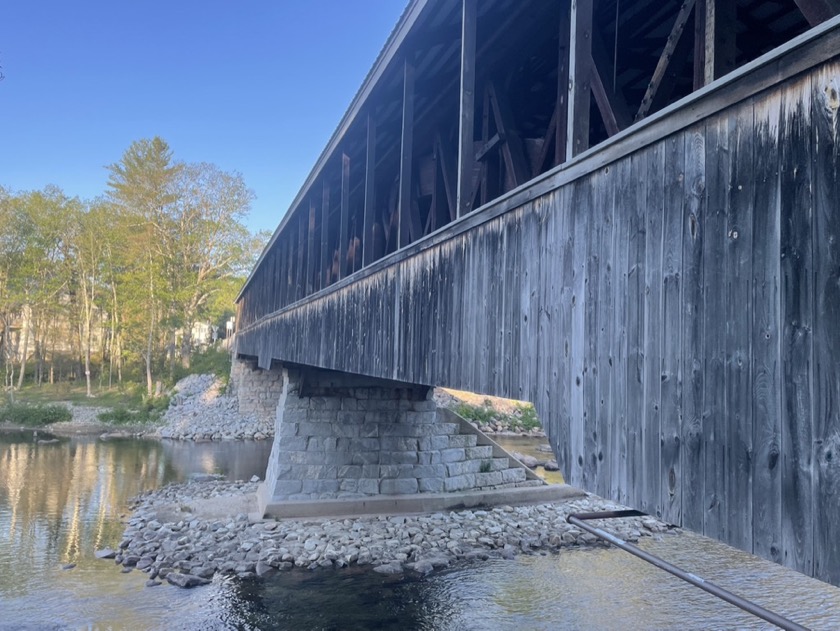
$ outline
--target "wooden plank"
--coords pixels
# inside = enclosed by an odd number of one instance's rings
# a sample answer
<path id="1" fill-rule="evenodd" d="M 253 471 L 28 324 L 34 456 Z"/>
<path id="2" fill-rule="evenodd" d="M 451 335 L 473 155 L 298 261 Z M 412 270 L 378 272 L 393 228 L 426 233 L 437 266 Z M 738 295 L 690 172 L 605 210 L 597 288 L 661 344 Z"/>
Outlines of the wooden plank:
<path id="1" fill-rule="evenodd" d="M 610 466 L 609 450 L 615 428 L 611 404 L 616 373 L 613 331 L 615 327 L 614 304 L 615 240 L 613 218 L 614 202 L 617 185 L 616 170 L 608 167 L 600 171 L 595 185 L 594 200 L 595 222 L 599 227 L 600 235 L 596 245 L 599 256 L 598 275 L 594 278 L 594 268 L 590 268 L 590 279 L 598 285 L 595 307 L 596 314 L 597 340 L 595 344 L 595 362 L 593 367 L 595 384 L 594 407 L 595 432 L 593 436 L 593 451 L 590 457 L 594 465 L 597 493 L 608 498 L 612 489 L 612 473 Z"/>
<path id="2" fill-rule="evenodd" d="M 840 213 L 837 208 L 840 197 L 840 124 L 838 113 L 840 105 L 840 65 L 835 61 L 814 75 L 811 88 L 813 115 L 812 124 L 815 136 L 813 163 L 814 199 L 814 260 L 817 264 L 814 321 L 814 464 L 814 555 L 815 559 L 814 576 L 835 585 L 840 584 L 840 524 L 838 520 L 837 502 L 840 495 L 840 385 L 840 329 L 837 325 L 840 308 Z"/>
<path id="3" fill-rule="evenodd" d="M 704 84 L 708 84 L 733 70 L 735 66 L 737 50 L 736 45 L 736 33 L 737 27 L 736 4 L 730 0 L 705 0 L 706 16 L 705 26 L 704 67 Z"/>
<path id="4" fill-rule="evenodd" d="M 663 79 L 672 57 L 676 49 L 695 4 L 695 0 L 684 0 L 677 14 L 674 24 L 668 37 L 642 101 L 635 118 L 639 120 L 646 116 Z"/>
<path id="5" fill-rule="evenodd" d="M 584 393 L 585 350 L 587 341 L 586 324 L 586 310 L 587 232 L 590 228 L 589 221 L 592 205 L 590 180 L 586 178 L 575 183 L 572 191 L 573 237 L 571 245 L 572 269 L 573 273 L 571 281 L 569 374 L 570 409 L 570 425 L 569 439 L 572 458 L 571 467 L 571 484 L 585 485 L 584 465 L 586 458 L 586 439 L 587 423 Z"/>
<path id="6" fill-rule="evenodd" d="M 560 273 L 559 294 L 561 298 L 558 311 L 555 318 L 556 341 L 552 361 L 552 379 L 558 392 L 557 419 L 559 426 L 553 446 L 557 455 L 561 458 L 564 476 L 569 483 L 574 477 L 574 472 L 579 470 L 576 453 L 572 448 L 572 429 L 576 420 L 573 416 L 573 393 L 576 389 L 571 362 L 571 353 L 574 334 L 572 329 L 575 268 L 574 249 L 575 222 L 577 218 L 576 207 L 573 202 L 575 186 L 566 186 L 559 190 L 559 220 L 557 226 L 560 254 L 558 269 Z"/>
<path id="7" fill-rule="evenodd" d="M 570 13 L 565 3 L 558 3 L 559 20 L 558 25 L 558 65 L 557 92 L 554 116 L 555 120 L 555 140 L 554 167 L 566 161 L 568 144 L 567 137 L 569 128 L 568 121 L 569 108 L 568 101 L 570 95 L 569 88 L 569 62 L 571 57 L 570 48 Z"/>
<path id="8" fill-rule="evenodd" d="M 731 153 L 727 131 L 727 118 L 722 115 L 708 121 L 706 125 L 706 164 L 715 166 L 707 173 L 707 206 L 703 255 L 704 352 L 703 433 L 705 445 L 705 478 L 703 504 L 704 512 L 703 534 L 726 541 L 728 537 L 726 514 L 727 509 L 725 493 L 727 481 L 726 443 L 728 435 L 725 402 L 725 367 L 726 363 L 725 312 L 725 282 L 724 254 L 727 241 L 726 219 Z"/>
<path id="9" fill-rule="evenodd" d="M 793 0 L 802 13 L 811 27 L 815 26 L 840 14 L 840 0 Z"/>
<path id="10" fill-rule="evenodd" d="M 362 245 L 362 262 L 364 266 L 370 265 L 376 258 L 373 229 L 376 199 L 375 201 L 376 180 L 375 176 L 376 162 L 376 122 L 371 112 L 367 118 L 366 158 L 365 167 L 365 178 Z"/>
<path id="11" fill-rule="evenodd" d="M 781 531 L 781 422 L 780 309 L 780 235 L 779 144 L 780 100 L 777 94 L 757 100 L 755 110 L 755 164 L 753 176 L 756 183 L 753 222 L 753 248 L 754 290 L 752 344 L 753 400 L 752 411 L 754 427 L 753 442 L 754 447 L 752 531 L 753 553 L 778 563 L 782 562 Z"/>
<path id="12" fill-rule="evenodd" d="M 328 270 L 331 263 L 331 252 L 329 246 L 329 215 L 330 193 L 328 181 L 325 178 L 322 183 L 321 200 L 321 222 L 320 245 L 320 263 L 318 272 L 319 282 L 319 288 L 322 289 L 328 285 Z"/>
<path id="13" fill-rule="evenodd" d="M 570 24 L 570 58 L 569 62 L 570 90 L 567 119 L 567 145 L 566 156 L 568 160 L 589 148 L 589 115 L 590 101 L 591 55 L 593 0 L 578 0 L 571 3 Z"/>
<path id="14" fill-rule="evenodd" d="M 316 246 L 316 207 L 314 201 L 310 199 L 308 215 L 307 238 L 306 282 L 306 295 L 313 293 L 316 289 L 315 262 L 317 257 Z"/>
<path id="15" fill-rule="evenodd" d="M 461 62 L 460 66 L 459 141 L 457 175 L 458 176 L 456 199 L 457 217 L 467 214 L 472 210 L 473 189 L 472 184 L 474 143 L 475 85 L 475 62 L 477 11 L 476 0 L 462 0 Z"/>
<path id="16" fill-rule="evenodd" d="M 338 242 L 337 248 L 338 252 L 338 267 L 336 278 L 339 280 L 346 276 L 348 245 L 349 215 L 350 168 L 350 157 L 346 154 L 342 154 L 341 170 L 340 209 L 339 219 Z"/>
<path id="17" fill-rule="evenodd" d="M 446 146 L 438 132 L 436 135 L 435 145 L 439 162 L 449 214 L 449 220 L 454 221 L 457 216 L 456 209 L 457 205 L 455 196 L 456 192 L 452 180 L 454 174 L 452 170 L 454 163 L 454 159 L 450 157 Z"/>
<path id="18" fill-rule="evenodd" d="M 616 182 L 616 191 L 613 203 L 614 238 L 613 242 L 615 275 L 613 339 L 614 351 L 614 384 L 610 407 L 610 415 L 613 425 L 610 437 L 609 450 L 611 486 L 610 498 L 628 505 L 628 461 L 627 438 L 628 433 L 627 396 L 627 335 L 629 290 L 628 281 L 628 237 L 632 203 L 635 199 L 635 183 L 632 179 L 631 159 L 624 159 L 613 166 Z"/>
<path id="19" fill-rule="evenodd" d="M 724 492 L 727 499 L 727 530 L 729 543 L 743 550 L 752 550 L 753 423 L 751 399 L 753 387 L 751 372 L 752 307 L 751 303 L 752 283 L 754 176 L 753 138 L 755 131 L 752 102 L 748 101 L 735 109 L 727 118 L 727 132 L 731 156 L 728 184 L 724 261 L 725 337 L 726 357 L 724 377 L 725 381 L 725 422 L 728 432 L 726 439 L 727 486 Z"/>
<path id="20" fill-rule="evenodd" d="M 647 174 L 647 168 L 645 151 L 630 157 L 631 165 L 630 177 L 633 185 L 629 186 L 627 236 L 628 241 L 627 280 L 628 301 L 627 308 L 627 370 L 626 374 L 627 428 L 627 483 L 628 501 L 635 506 L 641 505 L 644 486 L 644 392 L 645 295 L 646 225 L 645 216 L 646 194 L 644 182 Z"/>
<path id="21" fill-rule="evenodd" d="M 662 281 L 661 376 L 660 412 L 661 416 L 660 501 L 662 507 L 661 518 L 670 524 L 681 524 L 682 482 L 682 471 L 680 457 L 682 406 L 682 371 L 681 358 L 682 324 L 681 286 L 683 263 L 683 237 L 682 230 L 685 200 L 685 135 L 677 134 L 665 140 L 664 205 L 662 236 Z"/>
<path id="22" fill-rule="evenodd" d="M 812 406 L 813 373 L 807 369 L 813 358 L 813 336 L 814 298 L 811 271 L 813 267 L 813 211 L 811 166 L 813 158 L 811 147 L 811 94 L 807 79 L 800 79 L 783 91 L 780 130 L 781 160 L 780 165 L 781 189 L 780 208 L 781 221 L 780 242 L 781 264 L 782 388 L 782 544 L 784 564 L 810 575 L 813 568 L 813 475 L 812 452 L 813 430 Z"/>
<path id="23" fill-rule="evenodd" d="M 582 252 L 584 279 L 584 299 L 582 303 L 584 323 L 582 386 L 583 400 L 583 458 L 583 487 L 599 493 L 603 490 L 599 478 L 598 442 L 602 432 L 600 421 L 598 395 L 598 374 L 599 370 L 598 343 L 602 335 L 599 327 L 600 285 L 599 281 L 602 271 L 602 254 L 600 250 L 604 196 L 603 186 L 604 170 L 592 174 L 581 183 L 587 193 L 578 211 L 587 214 L 590 220 L 584 236 Z"/>
<path id="24" fill-rule="evenodd" d="M 705 218 L 707 205 L 706 184 L 706 139 L 702 123 L 686 133 L 685 181 L 686 185 L 682 232 L 683 254 L 683 281 L 681 296 L 683 318 L 681 348 L 683 380 L 682 475 L 682 526 L 702 533 L 704 520 L 705 468 L 706 447 L 703 436 L 704 349 L 705 345 L 703 320 L 705 316 L 703 297 L 704 279 L 703 256 L 705 236 Z"/>
<path id="25" fill-rule="evenodd" d="M 297 256 L 295 278 L 295 300 L 300 300 L 305 296 L 306 283 L 305 277 L 306 273 L 306 255 L 305 248 L 308 242 L 307 235 L 307 230 L 308 216 L 301 212 L 297 220 L 297 236 L 296 240 L 297 250 Z"/>
<path id="26" fill-rule="evenodd" d="M 664 142 L 646 149 L 646 169 L 645 186 L 646 190 L 644 288 L 644 378 L 644 387 L 642 439 L 644 459 L 642 466 L 642 510 L 658 517 L 662 516 L 661 491 L 661 405 L 663 313 L 662 308 L 662 266 L 664 209 Z"/>
<path id="27" fill-rule="evenodd" d="M 403 247 L 412 241 L 411 236 L 412 206 L 411 202 L 413 145 L 414 133 L 414 66 L 406 59 L 403 70 L 403 93 L 401 139 L 398 204 L 398 248 Z"/>

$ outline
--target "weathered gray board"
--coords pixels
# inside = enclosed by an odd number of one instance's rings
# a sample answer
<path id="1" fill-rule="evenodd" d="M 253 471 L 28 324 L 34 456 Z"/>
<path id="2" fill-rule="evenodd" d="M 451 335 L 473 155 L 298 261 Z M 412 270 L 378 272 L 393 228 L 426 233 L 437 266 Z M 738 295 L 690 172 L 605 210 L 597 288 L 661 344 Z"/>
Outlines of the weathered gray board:
<path id="1" fill-rule="evenodd" d="M 237 350 L 268 367 L 273 359 L 417 383 L 445 386 L 534 401 L 568 481 L 840 585 L 840 85 L 840 63 L 832 61 L 735 100 L 731 105 L 580 174 L 501 209 L 476 212 L 458 227 L 251 325 L 238 333 Z"/>

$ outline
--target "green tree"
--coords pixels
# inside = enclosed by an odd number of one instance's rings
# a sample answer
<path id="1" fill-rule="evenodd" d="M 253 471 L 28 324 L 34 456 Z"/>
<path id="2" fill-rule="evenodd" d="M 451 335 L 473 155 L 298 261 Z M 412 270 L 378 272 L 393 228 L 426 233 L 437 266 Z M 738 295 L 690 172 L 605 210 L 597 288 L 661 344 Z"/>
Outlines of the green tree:
<path id="1" fill-rule="evenodd" d="M 191 335 L 194 324 L 201 320 L 212 320 L 215 315 L 213 296 L 229 287 L 228 280 L 243 275 L 252 259 L 250 248 L 252 237 L 243 222 L 249 211 L 253 193 L 247 188 L 241 175 L 237 173 L 226 173 L 210 163 L 185 164 L 178 179 L 177 198 L 171 216 L 170 230 L 160 238 L 166 245 L 167 266 L 175 325 L 182 329 L 181 358 L 183 366 L 189 366 L 192 343 Z"/>
<path id="2" fill-rule="evenodd" d="M 145 341 L 139 349 L 145 368 L 147 394 L 151 397 L 154 393 L 153 370 L 160 332 L 159 325 L 165 314 L 166 296 L 164 245 L 159 237 L 165 233 L 169 214 L 176 199 L 175 182 L 183 167 L 172 162 L 172 153 L 167 143 L 159 137 L 132 142 L 119 162 L 109 166 L 108 194 L 128 220 L 127 244 L 120 251 L 123 255 L 123 279 L 128 290 L 124 296 L 124 313 L 131 315 L 131 329 L 126 325 L 126 332 L 143 330 Z M 131 342 L 136 344 L 137 338 L 132 337 Z"/>

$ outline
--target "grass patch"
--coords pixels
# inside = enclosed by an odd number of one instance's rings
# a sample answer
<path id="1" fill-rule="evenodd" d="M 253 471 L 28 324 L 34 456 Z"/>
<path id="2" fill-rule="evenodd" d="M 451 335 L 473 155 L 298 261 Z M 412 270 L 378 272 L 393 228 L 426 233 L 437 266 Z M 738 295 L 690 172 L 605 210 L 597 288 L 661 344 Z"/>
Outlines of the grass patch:
<path id="1" fill-rule="evenodd" d="M 0 406 L 0 421 L 28 427 L 40 427 L 54 423 L 70 421 L 72 417 L 70 410 L 63 406 L 57 405 L 31 405 L 18 403 Z"/>
<path id="2" fill-rule="evenodd" d="M 500 424 L 510 431 L 529 431 L 540 428 L 541 424 L 533 405 L 528 403 L 516 403 L 514 412 L 509 414 L 498 411 L 493 408 L 490 400 L 485 399 L 483 405 L 477 406 L 460 401 L 452 410 L 458 415 L 478 425 L 487 425 Z"/>
<path id="3" fill-rule="evenodd" d="M 131 408 L 124 406 L 118 406 L 110 410 L 106 410 L 97 416 L 98 420 L 115 425 L 124 425 L 153 424 L 158 422 L 168 407 L 169 403 L 169 397 L 165 396 L 151 399 L 146 399 L 138 406 L 132 406 Z"/>
<path id="4" fill-rule="evenodd" d="M 230 375 L 231 367 L 231 354 L 226 350 L 215 347 L 209 347 L 204 350 L 191 355 L 189 369 L 178 367 L 175 372 L 175 382 L 191 374 L 212 374 L 223 380 L 225 388 Z"/>

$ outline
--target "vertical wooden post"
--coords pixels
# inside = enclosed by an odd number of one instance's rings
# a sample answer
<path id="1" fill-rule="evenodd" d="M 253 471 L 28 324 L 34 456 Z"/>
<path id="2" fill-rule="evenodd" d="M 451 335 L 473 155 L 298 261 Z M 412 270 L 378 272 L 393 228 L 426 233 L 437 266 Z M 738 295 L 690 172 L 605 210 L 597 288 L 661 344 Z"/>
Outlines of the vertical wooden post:
<path id="1" fill-rule="evenodd" d="M 560 7 L 559 16 L 558 74 L 557 83 L 555 138 L 554 166 L 558 165 L 566 161 L 567 155 L 568 114 L 570 46 L 570 6 L 569 2 L 563 2 Z"/>
<path id="2" fill-rule="evenodd" d="M 410 238 L 411 186 L 414 114 L 414 66 L 407 58 L 404 63 L 404 81 L 401 144 L 398 205 L 398 247 L 402 247 L 410 243 Z"/>
<path id="3" fill-rule="evenodd" d="M 735 3 L 730 0 L 706 0 L 705 5 L 706 12 L 704 36 L 704 86 L 734 69 L 736 52 L 735 42 L 737 21 Z"/>
<path id="4" fill-rule="evenodd" d="M 457 216 L 459 217 L 471 211 L 473 196 L 472 184 L 474 155 L 474 118 L 475 64 L 477 14 L 476 0 L 463 0 L 462 9 L 461 58 L 460 93 L 459 145 L 458 166 L 458 179 L 456 197 Z"/>
<path id="5" fill-rule="evenodd" d="M 706 0 L 697 0 L 695 7 L 694 46 L 694 67 L 693 90 L 698 90 L 705 85 L 705 58 L 706 26 Z"/>
<path id="6" fill-rule="evenodd" d="M 320 276 L 322 289 L 328 285 L 329 271 L 331 263 L 331 253 L 329 247 L 329 217 L 330 195 L 329 183 L 325 175 L 322 184 L 322 199 L 321 214 L 322 218 L 321 225 L 321 263 Z"/>
<path id="7" fill-rule="evenodd" d="M 592 28 L 593 0 L 572 0 L 570 15 L 570 52 L 569 61 L 570 93 L 568 101 L 566 159 L 570 159 L 589 148 L 589 128 Z"/>
<path id="8" fill-rule="evenodd" d="M 315 237 L 316 209 L 314 200 L 310 199 L 308 221 L 308 236 L 305 290 L 307 296 L 315 291 L 315 275 L 314 271 L 315 267 Z"/>
<path id="9" fill-rule="evenodd" d="M 364 209 L 362 243 L 362 262 L 363 266 L 369 265 L 374 259 L 373 226 L 375 206 L 375 173 L 376 157 L 375 153 L 376 137 L 376 124 L 372 113 L 369 113 L 367 119 L 367 140 L 366 155 Z"/>
<path id="10" fill-rule="evenodd" d="M 305 279 L 306 269 L 306 256 L 305 247 L 307 244 L 306 232 L 307 228 L 307 222 L 301 208 L 297 221 L 298 225 L 297 252 L 297 262 L 295 282 L 295 300 L 299 300 L 305 296 L 306 283 Z"/>
<path id="11" fill-rule="evenodd" d="M 337 279 L 341 279 L 345 276 L 348 242 L 349 215 L 350 163 L 350 157 L 346 154 L 342 154 L 341 188 L 340 207 L 339 244 L 338 250 L 339 254 Z"/>

